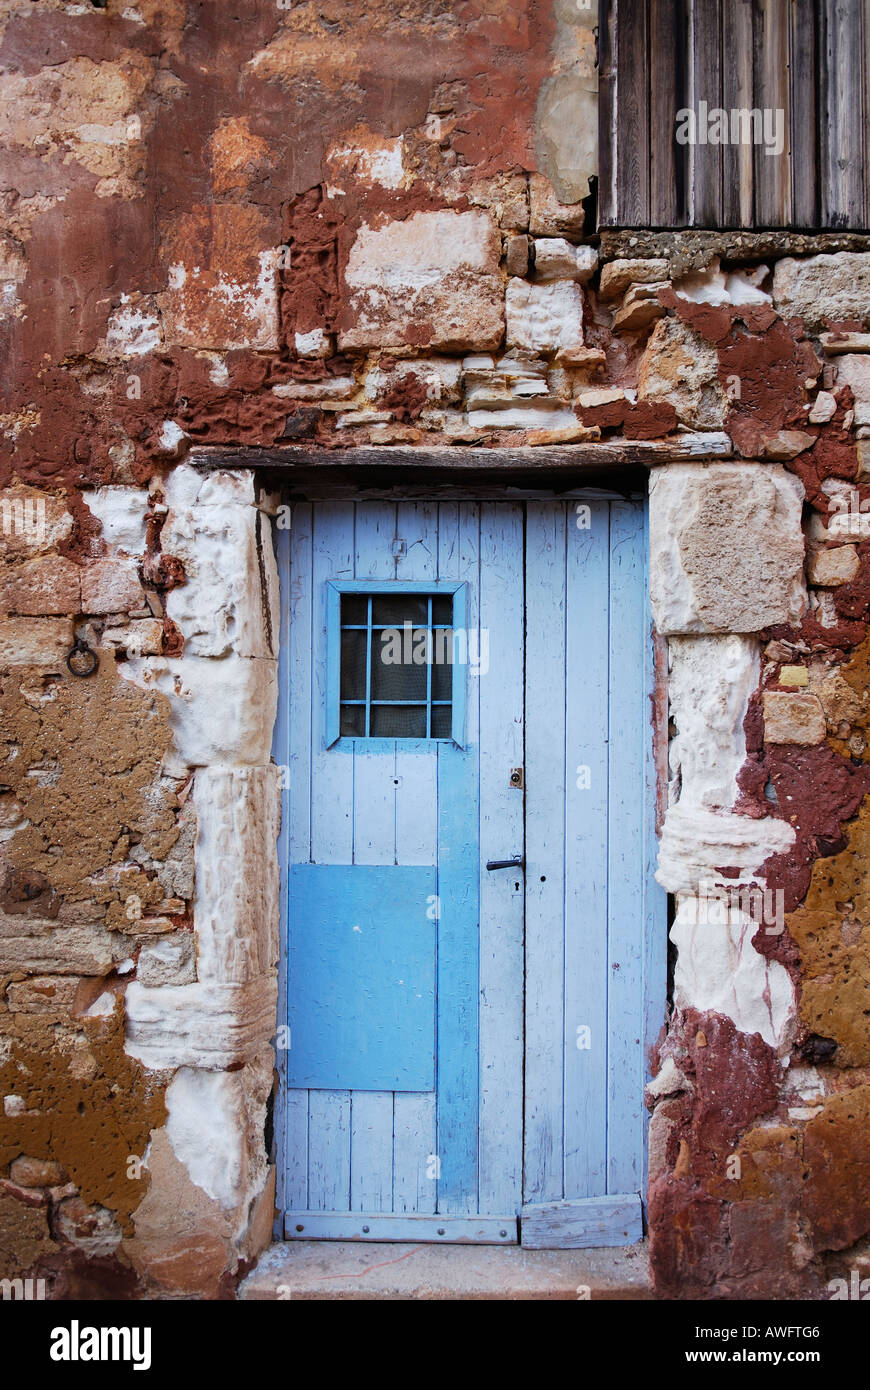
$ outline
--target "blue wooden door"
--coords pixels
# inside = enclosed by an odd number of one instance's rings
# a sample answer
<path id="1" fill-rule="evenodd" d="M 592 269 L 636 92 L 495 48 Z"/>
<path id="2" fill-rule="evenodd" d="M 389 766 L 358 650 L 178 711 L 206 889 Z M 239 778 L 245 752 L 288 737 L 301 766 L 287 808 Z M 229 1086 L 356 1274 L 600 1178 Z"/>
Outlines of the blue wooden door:
<path id="1" fill-rule="evenodd" d="M 658 1027 L 660 991 L 645 988 L 662 954 L 644 787 L 649 765 L 644 510 L 638 503 L 312 502 L 294 505 L 290 533 L 278 533 L 284 595 L 282 710 L 274 756 L 289 768 L 283 822 L 286 1014 L 278 1127 L 283 1154 L 281 1203 L 286 1237 L 467 1241 L 534 1244 L 601 1244 L 637 1238 L 644 1162 L 644 1044 L 651 1014 Z M 488 869 L 486 864 L 515 859 L 525 864 Z"/>

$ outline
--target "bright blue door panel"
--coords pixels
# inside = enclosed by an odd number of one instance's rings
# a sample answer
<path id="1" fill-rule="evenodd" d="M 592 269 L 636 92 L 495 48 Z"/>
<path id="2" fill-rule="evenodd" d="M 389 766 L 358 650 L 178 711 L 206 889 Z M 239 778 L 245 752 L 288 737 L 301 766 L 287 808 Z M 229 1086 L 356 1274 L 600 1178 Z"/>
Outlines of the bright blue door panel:
<path id="1" fill-rule="evenodd" d="M 288 1084 L 294 1088 L 430 1092 L 435 1086 L 435 922 L 426 914 L 435 895 L 435 869 L 422 866 L 292 865 L 289 888 L 289 1027 Z"/>

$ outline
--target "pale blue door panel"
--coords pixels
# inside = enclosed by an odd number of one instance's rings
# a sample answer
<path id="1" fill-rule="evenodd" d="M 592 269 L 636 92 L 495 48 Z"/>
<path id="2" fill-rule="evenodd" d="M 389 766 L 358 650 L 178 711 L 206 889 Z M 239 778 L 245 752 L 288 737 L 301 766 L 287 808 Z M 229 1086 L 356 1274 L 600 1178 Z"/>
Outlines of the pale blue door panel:
<path id="1" fill-rule="evenodd" d="M 289 896 L 289 1021 L 288 1086 L 301 1088 L 382 1091 L 432 1091 L 435 1084 L 435 923 L 426 913 L 436 891 L 436 868 L 423 866 L 303 865 L 290 867 Z"/>

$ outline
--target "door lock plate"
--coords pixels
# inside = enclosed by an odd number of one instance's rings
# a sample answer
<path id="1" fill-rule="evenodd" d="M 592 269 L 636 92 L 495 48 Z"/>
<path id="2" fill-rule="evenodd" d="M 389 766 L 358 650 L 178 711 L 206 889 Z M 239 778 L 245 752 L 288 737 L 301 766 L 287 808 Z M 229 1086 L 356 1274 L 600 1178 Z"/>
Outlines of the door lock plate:
<path id="1" fill-rule="evenodd" d="M 510 770 L 509 785 L 513 788 L 524 789 L 524 767 L 516 767 Z"/>

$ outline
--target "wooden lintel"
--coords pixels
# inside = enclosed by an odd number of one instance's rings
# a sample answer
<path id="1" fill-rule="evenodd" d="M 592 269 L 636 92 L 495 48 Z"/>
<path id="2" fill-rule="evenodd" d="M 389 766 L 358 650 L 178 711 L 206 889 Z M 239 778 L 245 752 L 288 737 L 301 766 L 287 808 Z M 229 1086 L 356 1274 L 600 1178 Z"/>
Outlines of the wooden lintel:
<path id="1" fill-rule="evenodd" d="M 509 448 L 502 447 L 371 445 L 332 449 L 310 446 L 273 447 L 219 446 L 196 446 L 189 452 L 188 463 L 202 469 L 260 469 L 290 477 L 296 470 L 327 469 L 401 469 L 430 470 L 448 474 L 461 470 L 525 474 L 541 472 L 600 472 L 631 467 L 648 467 L 677 462 L 700 462 L 730 457 L 731 439 L 723 433 L 679 434 L 666 439 L 650 441 L 616 440 L 589 443 Z"/>

